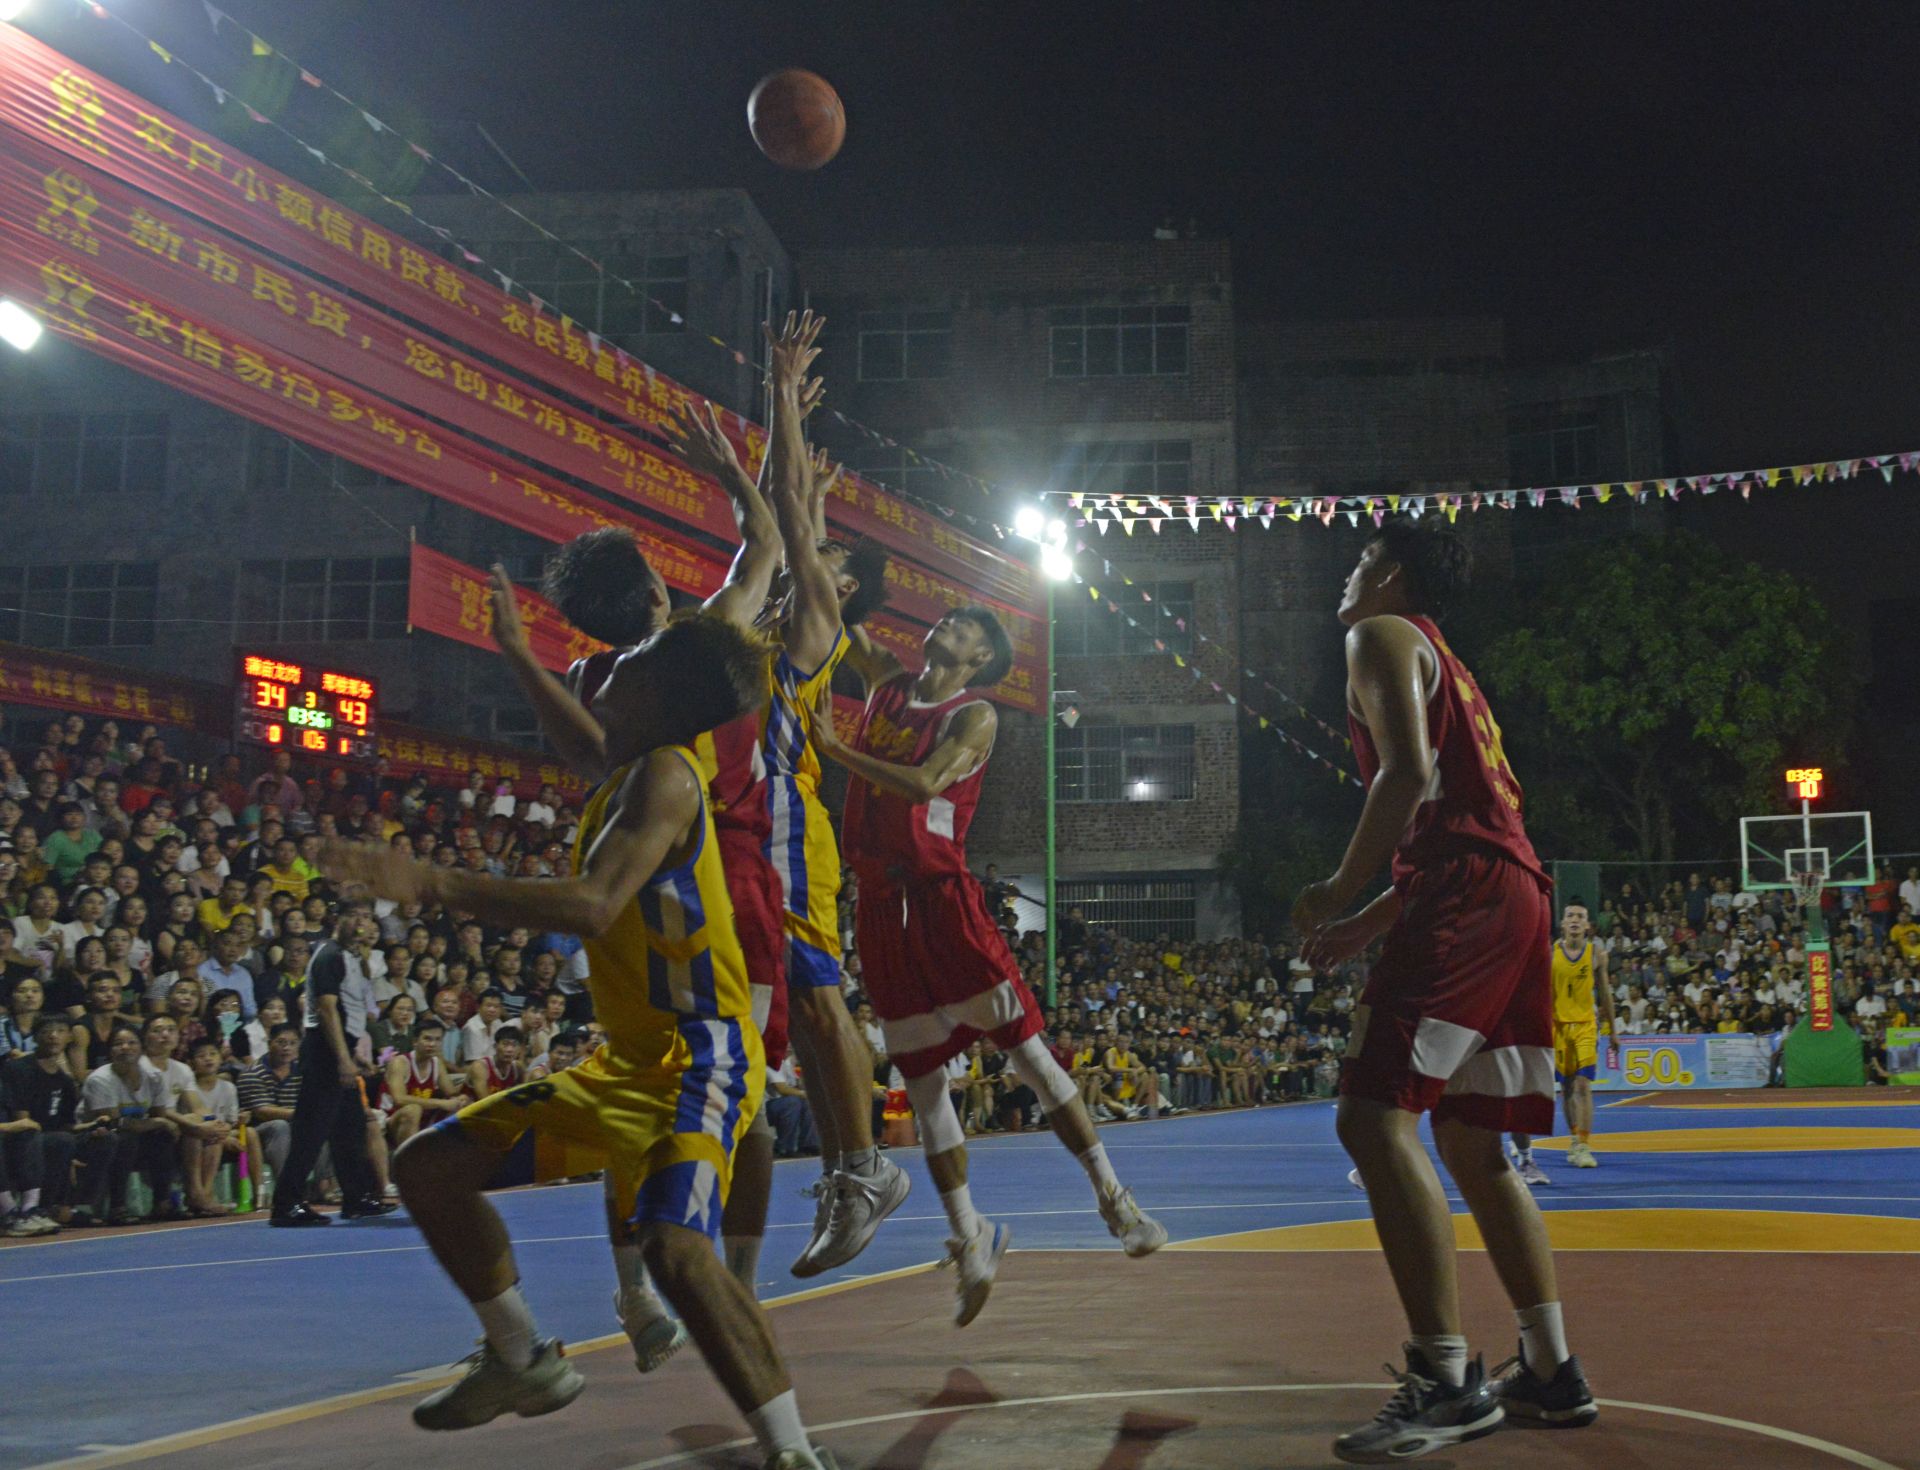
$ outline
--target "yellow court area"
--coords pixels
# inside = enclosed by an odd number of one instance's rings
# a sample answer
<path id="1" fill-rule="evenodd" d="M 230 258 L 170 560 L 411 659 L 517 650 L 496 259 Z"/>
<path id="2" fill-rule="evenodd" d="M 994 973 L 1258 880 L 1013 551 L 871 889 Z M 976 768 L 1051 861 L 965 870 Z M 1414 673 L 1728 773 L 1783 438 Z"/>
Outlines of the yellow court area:
<path id="1" fill-rule="evenodd" d="M 1644 1097 L 1627 1099 L 1597 1104 L 1602 1107 L 1634 1106 L 1644 1111 L 1693 1110 L 1731 1111 L 1825 1110 L 1840 1108 L 1888 1108 L 1915 1107 L 1920 1101 L 1913 1097 L 1897 1095 L 1881 1095 L 1842 1100 L 1774 1100 L 1758 1103 L 1719 1100 L 1681 1101 L 1652 1100 Z"/>
<path id="2" fill-rule="evenodd" d="M 1554 1249 L 1564 1251 L 1672 1251 L 1920 1254 L 1920 1219 L 1831 1213 L 1683 1208 L 1556 1209 L 1543 1212 Z M 1175 1243 L 1166 1248 L 1175 1251 L 1277 1252 L 1377 1251 L 1380 1242 L 1371 1220 L 1362 1219 L 1262 1229 Z M 1470 1215 L 1452 1215 L 1457 1246 L 1464 1250 L 1484 1250 L 1484 1244 Z"/>
<path id="3" fill-rule="evenodd" d="M 1654 1129 L 1602 1134 L 1596 1144 L 1596 1153 L 1775 1152 L 1800 1151 L 1820 1152 L 1920 1148 L 1920 1128 L 1868 1127 L 1776 1126 Z M 1562 1136 L 1534 1141 L 1535 1149 L 1566 1150 L 1572 1139 Z"/>

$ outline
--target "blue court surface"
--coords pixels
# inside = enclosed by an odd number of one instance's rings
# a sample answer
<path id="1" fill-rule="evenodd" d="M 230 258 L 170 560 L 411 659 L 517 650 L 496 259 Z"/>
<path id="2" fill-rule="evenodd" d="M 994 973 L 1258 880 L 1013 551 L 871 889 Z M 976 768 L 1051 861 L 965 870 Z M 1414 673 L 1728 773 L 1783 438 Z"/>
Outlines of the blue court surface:
<path id="1" fill-rule="evenodd" d="M 109 1460 L 114 1449 L 432 1373 L 470 1351 L 477 1326 L 403 1216 L 301 1232 L 274 1232 L 259 1218 L 106 1237 L 78 1231 L 0 1252 L 0 1470 L 82 1457 Z M 1554 1180 L 1537 1194 L 1546 1211 L 1607 1229 L 1555 1236 L 1559 1245 L 1592 1249 L 1753 1249 L 1739 1231 L 1766 1230 L 1794 1251 L 1920 1251 L 1920 1097 L 1900 1106 L 1883 1091 L 1860 1099 L 1889 1105 L 1822 1106 L 1776 1090 L 1728 1104 L 1695 1104 L 1684 1093 L 1634 1100 L 1604 1096 L 1597 1117 L 1598 1170 L 1565 1168 L 1563 1141 L 1542 1140 L 1537 1156 Z M 1323 1243 L 1367 1214 L 1333 1130 L 1332 1104 L 1311 1103 L 1110 1127 L 1101 1134 L 1123 1178 L 1186 1246 L 1210 1240 L 1233 1249 L 1354 1248 Z M 514 1239 L 528 1296 L 545 1330 L 577 1343 L 616 1331 L 598 1185 L 527 1188 L 494 1197 Z M 1015 1250 L 1111 1249 L 1082 1172 L 1047 1133 L 973 1140 L 973 1194 L 982 1211 L 1012 1226 Z M 926 1263 L 942 1256 L 946 1226 L 915 1149 L 893 1155 L 914 1177 L 914 1194 L 851 1269 L 802 1284 L 785 1273 L 805 1238 L 812 1206 L 800 1191 L 818 1170 L 811 1159 L 780 1163 L 759 1289 L 763 1300 Z M 1713 1211 L 1730 1231 L 1700 1233 L 1693 1211 Z M 913 1283 L 945 1305 L 944 1277 Z M 1335 1235 L 1318 1237 L 1288 1227 L 1332 1225 Z"/>

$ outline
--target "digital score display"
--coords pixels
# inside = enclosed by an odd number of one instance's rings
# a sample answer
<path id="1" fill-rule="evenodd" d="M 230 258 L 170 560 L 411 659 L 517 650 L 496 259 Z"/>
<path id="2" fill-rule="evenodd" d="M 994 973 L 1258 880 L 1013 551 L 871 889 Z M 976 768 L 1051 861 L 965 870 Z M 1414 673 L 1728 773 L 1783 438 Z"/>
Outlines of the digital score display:
<path id="1" fill-rule="evenodd" d="M 1794 792 L 1802 801 L 1820 798 L 1824 778 L 1824 768 L 1789 768 L 1785 774 L 1787 783 L 1794 788 Z"/>
<path id="2" fill-rule="evenodd" d="M 236 685 L 235 738 L 241 743 L 283 750 L 312 758 L 372 763 L 377 757 L 378 698 L 375 683 L 366 677 L 245 652 L 239 656 Z"/>

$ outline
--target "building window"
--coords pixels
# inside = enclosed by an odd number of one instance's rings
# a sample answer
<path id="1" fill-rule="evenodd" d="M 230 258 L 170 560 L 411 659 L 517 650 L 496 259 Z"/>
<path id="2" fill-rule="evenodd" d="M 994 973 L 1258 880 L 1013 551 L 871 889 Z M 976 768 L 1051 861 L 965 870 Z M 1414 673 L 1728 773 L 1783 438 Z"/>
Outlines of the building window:
<path id="1" fill-rule="evenodd" d="M 951 369 L 952 313 L 947 311 L 861 312 L 858 318 L 858 374 L 860 381 L 898 381 L 946 378 Z"/>
<path id="2" fill-rule="evenodd" d="M 1049 312 L 1051 371 L 1053 377 L 1088 377 L 1178 375 L 1188 372 L 1191 310 L 1185 306 L 1155 305 L 1151 306 L 1058 308 Z"/>
<path id="3" fill-rule="evenodd" d="M 57 496 L 162 493 L 165 483 L 168 429 L 165 413 L 48 414 L 0 417 L 0 493 Z"/>
<path id="4" fill-rule="evenodd" d="M 317 494 L 335 488 L 359 489 L 398 484 L 376 470 L 347 459 L 317 451 L 260 426 L 249 425 L 246 443 L 245 482 L 249 493 Z"/>
<path id="5" fill-rule="evenodd" d="M 90 648 L 150 646 L 154 643 L 157 593 L 157 563 L 83 563 L 70 565 L 0 566 L 0 639 L 45 647 Z"/>
<path id="6" fill-rule="evenodd" d="M 1125 880 L 1070 880 L 1057 883 L 1056 900 L 1063 912 L 1077 906 L 1089 925 L 1113 929 L 1121 938 L 1149 943 L 1164 934 L 1171 940 L 1192 940 L 1196 934 L 1197 885 L 1191 880 L 1173 879 Z"/>
<path id="7" fill-rule="evenodd" d="M 1596 416 L 1589 410 L 1570 409 L 1558 404 L 1527 405 L 1510 411 L 1508 422 L 1509 469 L 1511 481 L 1518 486 L 1561 486 L 1593 481 L 1598 465 Z"/>
<path id="8" fill-rule="evenodd" d="M 521 704 L 494 708 L 490 716 L 491 737 L 499 742 L 531 748 L 540 748 L 543 742 L 543 733 L 538 719 L 530 706 Z"/>
<path id="9" fill-rule="evenodd" d="M 1064 447 L 1060 476 L 1066 489 L 1095 494 L 1170 497 L 1192 493 L 1192 443 L 1185 440 L 1072 443 Z"/>
<path id="10" fill-rule="evenodd" d="M 924 502 L 941 500 L 943 487 L 951 478 L 925 459 L 916 460 L 901 449 L 874 448 L 857 451 L 848 458 L 849 467 L 875 482 L 908 498 Z M 941 461 L 950 466 L 955 464 L 954 458 L 950 455 Z"/>
<path id="11" fill-rule="evenodd" d="M 1193 726 L 1096 725 L 1084 721 L 1074 729 L 1056 731 L 1056 797 L 1061 802 L 1098 803 L 1184 801 L 1194 798 Z"/>
<path id="12" fill-rule="evenodd" d="M 547 309 L 632 350 L 643 337 L 684 333 L 690 260 L 687 254 L 646 254 L 617 241 L 577 241 L 579 251 L 607 267 L 603 274 L 563 244 L 544 241 L 509 241 L 482 245 L 477 252 L 496 270 L 506 274 L 522 293 L 539 297 Z M 621 281 L 632 281 L 631 292 Z"/>
<path id="13" fill-rule="evenodd" d="M 1194 584 L 1190 581 L 1135 581 L 1133 588 L 1116 591 L 1114 600 L 1135 622 L 1130 626 L 1123 615 L 1110 611 L 1106 602 L 1072 596 L 1057 601 L 1054 634 L 1055 653 L 1059 657 L 1157 654 L 1156 640 L 1165 645 L 1164 651 L 1190 655 L 1193 648 L 1192 624 Z M 1144 593 L 1153 599 L 1151 606 L 1137 594 Z"/>
<path id="14" fill-rule="evenodd" d="M 235 637 L 240 642 L 283 641 L 339 642 L 402 638 L 406 635 L 409 576 L 407 556 L 242 561 L 236 590 Z"/>

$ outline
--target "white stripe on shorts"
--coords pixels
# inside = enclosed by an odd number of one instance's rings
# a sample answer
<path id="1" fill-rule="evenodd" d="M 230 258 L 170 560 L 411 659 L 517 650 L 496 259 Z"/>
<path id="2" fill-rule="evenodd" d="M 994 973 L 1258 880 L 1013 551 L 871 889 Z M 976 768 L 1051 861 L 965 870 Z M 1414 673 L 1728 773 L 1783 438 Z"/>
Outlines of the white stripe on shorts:
<path id="1" fill-rule="evenodd" d="M 882 1029 L 889 1055 L 902 1056 L 938 1046 L 962 1025 L 984 1032 L 990 1032 L 1018 1021 L 1025 1015 L 1025 1009 L 1011 981 L 1004 981 L 991 989 L 950 1005 L 941 1006 L 897 1020 L 882 1020 Z"/>

